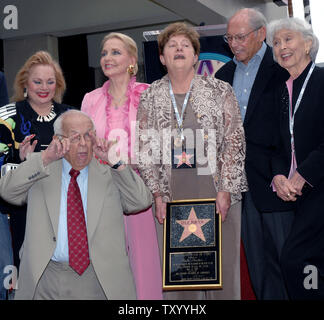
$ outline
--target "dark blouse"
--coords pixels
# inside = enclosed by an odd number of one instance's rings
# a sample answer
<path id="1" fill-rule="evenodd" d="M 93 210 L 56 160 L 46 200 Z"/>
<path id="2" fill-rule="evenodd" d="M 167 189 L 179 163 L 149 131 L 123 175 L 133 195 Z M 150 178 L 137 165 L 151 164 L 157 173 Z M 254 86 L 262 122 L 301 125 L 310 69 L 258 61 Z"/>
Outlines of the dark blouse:
<path id="1" fill-rule="evenodd" d="M 0 108 L 0 116 L 1 120 L 0 127 L 0 142 L 7 145 L 10 144 L 12 145 L 5 156 L 1 165 L 8 162 L 16 163 L 20 163 L 19 152 L 19 147 L 18 143 L 22 142 L 27 135 L 36 134 L 32 141 L 37 138 L 38 142 L 34 152 L 38 152 L 45 149 L 51 141 L 54 133 L 53 124 L 58 116 L 72 107 L 63 104 L 53 103 L 55 115 L 54 118 L 49 121 L 37 121 L 38 115 L 31 107 L 27 100 L 14 103 L 9 104 Z"/>
<path id="2" fill-rule="evenodd" d="M 298 110 L 295 115 L 294 130 L 294 136 L 297 165 L 297 170 L 311 185 L 315 186 L 324 181 L 324 110 L 323 106 L 324 100 L 324 68 L 315 67 L 307 85 Z M 289 127 L 289 97 L 286 87 L 284 83 L 278 96 L 280 107 L 280 125 L 279 140 L 281 152 L 272 161 L 274 175 L 281 174 L 288 176 L 291 158 L 291 147 Z M 293 92 L 292 99 L 295 106 L 300 91 L 311 65 L 311 62 L 298 78 L 293 81 Z"/>

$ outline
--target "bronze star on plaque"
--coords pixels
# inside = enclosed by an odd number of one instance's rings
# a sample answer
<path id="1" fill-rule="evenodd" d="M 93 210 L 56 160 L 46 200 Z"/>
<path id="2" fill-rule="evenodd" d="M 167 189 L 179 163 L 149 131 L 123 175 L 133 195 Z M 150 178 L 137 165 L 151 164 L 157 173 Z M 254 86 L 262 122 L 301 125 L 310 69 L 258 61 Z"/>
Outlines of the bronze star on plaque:
<path id="1" fill-rule="evenodd" d="M 205 237 L 201 227 L 210 221 L 212 219 L 198 219 L 195 211 L 193 207 L 192 208 L 189 215 L 189 216 L 187 220 L 176 220 L 177 223 L 181 225 L 184 229 L 181 237 L 179 242 L 181 242 L 193 233 L 195 235 L 205 242 Z"/>

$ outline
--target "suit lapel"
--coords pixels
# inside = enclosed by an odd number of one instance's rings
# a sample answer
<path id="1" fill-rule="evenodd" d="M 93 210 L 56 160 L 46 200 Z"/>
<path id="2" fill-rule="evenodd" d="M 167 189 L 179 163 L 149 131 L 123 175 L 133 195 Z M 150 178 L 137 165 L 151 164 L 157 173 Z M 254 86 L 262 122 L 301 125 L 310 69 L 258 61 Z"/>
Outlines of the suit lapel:
<path id="1" fill-rule="evenodd" d="M 226 72 L 223 73 L 221 78 L 222 80 L 227 82 L 233 85 L 234 76 L 236 68 L 236 65 L 232 59 L 228 64 L 227 67 Z"/>
<path id="2" fill-rule="evenodd" d="M 260 97 L 273 74 L 273 66 L 275 62 L 273 60 L 271 50 L 268 46 L 265 54 L 261 63 L 258 71 L 250 94 L 247 111 L 245 117 L 244 121 L 244 125 L 246 125 L 250 119 L 256 106 L 259 102 Z"/>
<path id="3" fill-rule="evenodd" d="M 98 223 L 99 218 L 102 212 L 102 208 L 104 200 L 107 195 L 107 188 L 108 170 L 98 164 L 96 159 L 93 159 L 89 165 L 88 182 L 87 205 L 87 219 L 88 239 L 91 240 L 95 230 Z"/>
<path id="4" fill-rule="evenodd" d="M 46 203 L 49 215 L 51 221 L 55 236 L 57 239 L 58 230 L 58 226 L 60 210 L 61 193 L 62 173 L 62 161 L 55 161 L 50 167 L 50 176 L 46 179 L 44 179 L 43 188 L 45 201 Z"/>
<path id="5" fill-rule="evenodd" d="M 107 185 L 107 170 L 97 164 L 97 160 L 93 159 L 89 165 L 88 187 L 87 204 L 87 218 L 88 238 L 91 239 L 97 225 L 102 210 L 101 209 L 106 195 Z M 62 174 L 62 161 L 57 161 L 50 166 L 50 175 L 43 184 L 44 197 L 56 239 L 58 232 L 58 227 L 60 211 L 61 192 Z"/>

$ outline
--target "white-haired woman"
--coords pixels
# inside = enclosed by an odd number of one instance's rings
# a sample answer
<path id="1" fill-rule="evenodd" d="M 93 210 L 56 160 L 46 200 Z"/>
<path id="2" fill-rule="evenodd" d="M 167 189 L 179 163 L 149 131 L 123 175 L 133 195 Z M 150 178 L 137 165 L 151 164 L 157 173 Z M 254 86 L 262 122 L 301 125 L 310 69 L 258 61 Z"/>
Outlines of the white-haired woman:
<path id="1" fill-rule="evenodd" d="M 278 96 L 278 102 L 280 106 L 280 130 L 279 134 L 280 152 L 273 160 L 273 185 L 278 196 L 285 201 L 293 201 L 295 205 L 295 218 L 288 236 L 281 253 L 281 265 L 290 299 L 305 299 L 324 298 L 324 283 L 323 279 L 324 265 L 324 210 L 323 206 L 324 190 L 324 112 L 323 104 L 324 98 L 324 70 L 315 66 L 315 60 L 319 45 L 318 40 L 309 24 L 297 18 L 287 18 L 274 21 L 269 24 L 267 41 L 273 48 L 274 56 L 278 63 L 289 72 L 290 78 L 282 86 Z M 318 273 L 311 281 L 306 279 L 311 264 Z M 308 290 L 309 285 L 319 289 L 313 290 Z"/>

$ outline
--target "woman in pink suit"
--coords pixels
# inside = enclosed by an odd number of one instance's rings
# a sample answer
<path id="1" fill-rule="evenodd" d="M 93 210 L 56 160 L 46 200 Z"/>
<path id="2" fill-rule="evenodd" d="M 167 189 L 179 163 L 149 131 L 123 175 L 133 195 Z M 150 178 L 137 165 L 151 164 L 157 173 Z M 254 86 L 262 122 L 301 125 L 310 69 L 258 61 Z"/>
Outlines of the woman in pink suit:
<path id="1" fill-rule="evenodd" d="M 133 39 L 121 33 L 110 33 L 103 38 L 100 64 L 104 73 L 109 79 L 103 86 L 86 94 L 83 100 L 81 109 L 95 121 L 97 136 L 110 140 L 116 141 L 116 147 L 119 151 L 123 161 L 130 161 L 134 164 L 135 123 L 137 110 L 141 94 L 149 85 L 136 82 L 137 62 L 138 57 L 137 46 Z M 138 214 L 124 216 L 127 251 L 135 282 L 137 295 L 137 299 L 162 299 L 162 285 L 160 259 L 154 219 L 151 208 Z"/>

